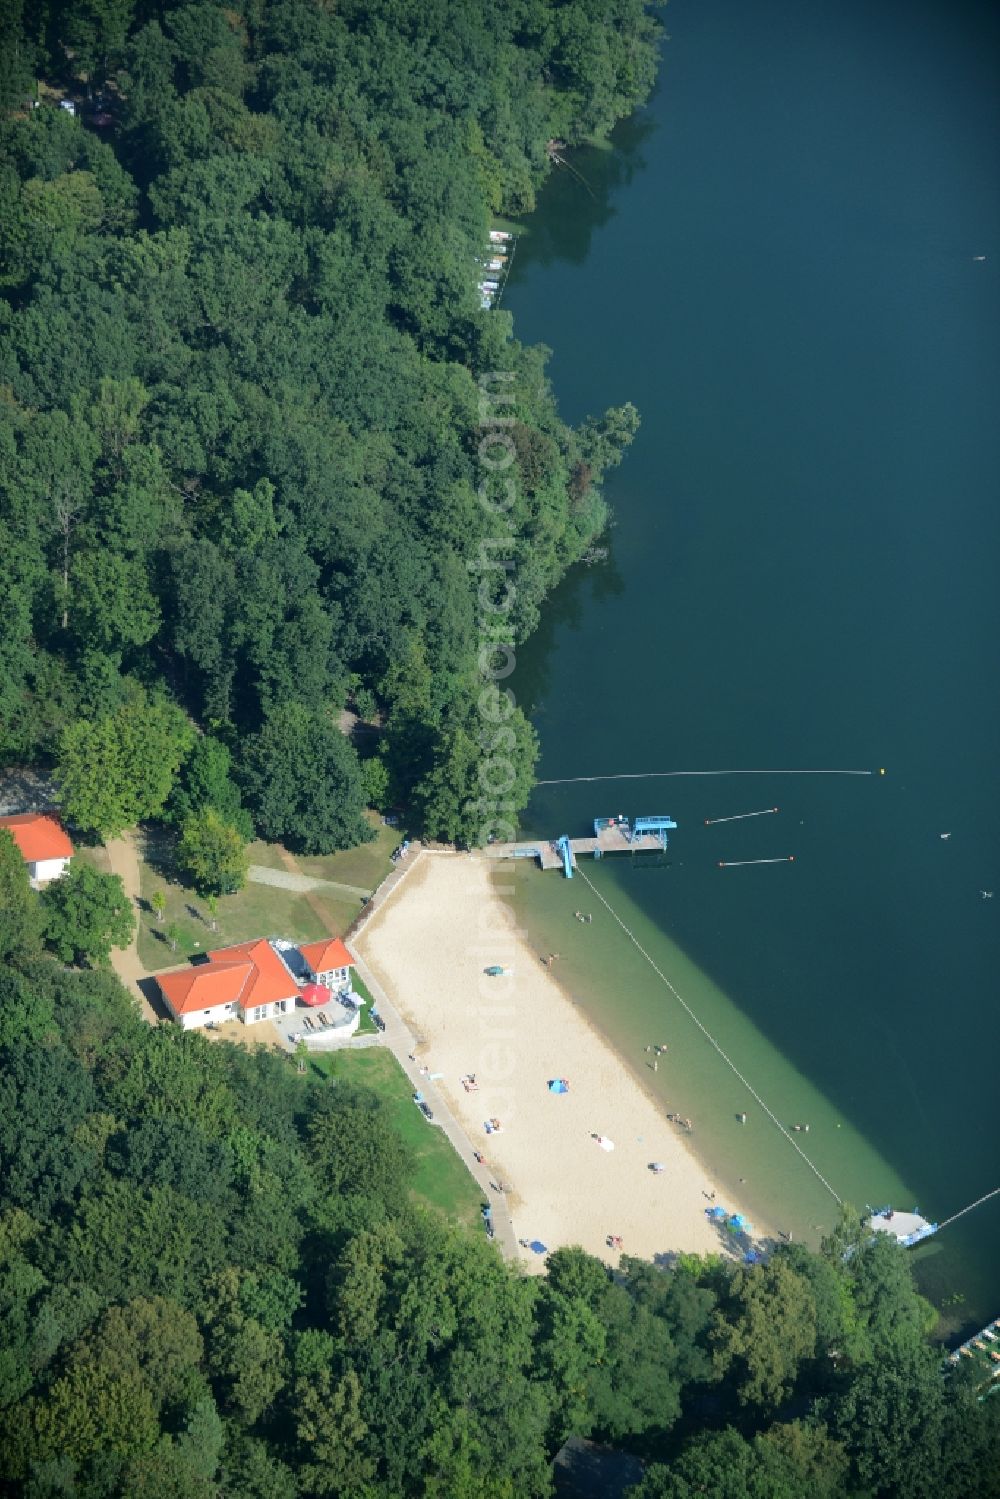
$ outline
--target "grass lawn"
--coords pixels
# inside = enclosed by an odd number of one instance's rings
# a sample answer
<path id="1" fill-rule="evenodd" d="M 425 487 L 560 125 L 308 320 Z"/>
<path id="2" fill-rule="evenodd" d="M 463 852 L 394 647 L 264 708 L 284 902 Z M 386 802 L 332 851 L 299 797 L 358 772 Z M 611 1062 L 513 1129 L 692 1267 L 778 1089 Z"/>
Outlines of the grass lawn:
<path id="1" fill-rule="evenodd" d="M 73 856 L 80 862 L 89 864 L 100 873 L 107 874 L 111 872 L 110 861 L 107 851 L 102 845 L 90 846 L 77 845 Z"/>
<path id="2" fill-rule="evenodd" d="M 140 896 L 146 907 L 140 913 L 138 947 L 140 959 L 149 972 L 177 965 L 195 954 L 259 937 L 282 936 L 294 941 L 312 941 L 327 935 L 344 935 L 358 915 L 364 900 L 348 891 L 318 888 L 307 895 L 251 881 L 239 894 L 218 898 L 217 931 L 213 932 L 204 900 L 191 888 L 169 881 L 171 834 L 165 830 L 153 830 L 140 845 Z M 375 813 L 367 817 L 378 835 L 373 843 L 327 856 L 296 859 L 296 866 L 303 874 L 372 891 L 392 869 L 391 853 L 401 840 L 398 831 L 384 826 Z M 257 840 L 247 848 L 250 864 L 287 872 L 279 846 Z M 162 892 L 166 901 L 162 922 L 158 920 L 149 902 L 156 891 Z M 173 950 L 165 934 L 172 925 L 178 930 L 177 948 Z M 106 856 L 103 849 L 94 849 L 94 863 Z"/>
<path id="3" fill-rule="evenodd" d="M 297 863 L 301 872 L 312 877 L 352 885 L 372 892 L 393 869 L 391 854 L 403 839 L 399 830 L 385 826 L 377 814 L 369 812 L 366 816 L 377 835 L 373 842 L 329 855 L 312 857 L 297 856 Z M 254 845 L 252 852 L 260 846 Z"/>
<path id="4" fill-rule="evenodd" d="M 442 1211 L 450 1219 L 471 1226 L 480 1225 L 482 1196 L 480 1189 L 441 1130 L 426 1121 L 412 1100 L 413 1092 L 410 1082 L 390 1052 L 381 1048 L 367 1048 L 311 1058 L 315 1065 L 332 1077 L 365 1086 L 377 1093 L 387 1106 L 392 1122 L 414 1154 L 416 1161 L 410 1190 L 416 1199 Z"/>
<path id="5" fill-rule="evenodd" d="M 360 1035 L 377 1033 L 378 1029 L 371 1018 L 371 1010 L 375 1005 L 375 1001 L 361 978 L 356 971 L 352 974 L 352 989 L 364 1001 L 360 1014 L 359 1025 L 356 1034 Z"/>
<path id="6" fill-rule="evenodd" d="M 279 845 L 257 840 L 248 845 L 247 850 L 248 860 L 251 865 L 256 865 L 283 871 L 286 867 L 282 859 Z"/>
<path id="7" fill-rule="evenodd" d="M 138 949 L 140 960 L 149 972 L 177 965 L 197 953 L 260 937 L 281 936 L 300 941 L 317 940 L 331 931 L 303 894 L 249 882 L 240 894 L 218 898 L 217 931 L 212 931 L 204 900 L 192 889 L 169 881 L 160 871 L 160 849 L 151 843 L 146 850 L 153 860 L 143 856 L 140 861 L 140 896 L 145 905 L 139 916 Z M 150 903 L 155 891 L 163 892 L 166 902 L 162 922 L 156 918 Z M 174 924 L 180 934 L 176 950 L 172 949 L 165 932 Z"/>

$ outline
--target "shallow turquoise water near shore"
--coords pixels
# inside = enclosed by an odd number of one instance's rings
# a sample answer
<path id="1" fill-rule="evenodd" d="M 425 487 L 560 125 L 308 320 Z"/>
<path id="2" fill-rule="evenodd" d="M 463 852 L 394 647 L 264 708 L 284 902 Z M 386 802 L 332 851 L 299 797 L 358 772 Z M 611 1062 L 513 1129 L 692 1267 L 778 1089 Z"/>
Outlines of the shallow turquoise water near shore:
<path id="1" fill-rule="evenodd" d="M 706 1189 L 715 1189 L 721 1202 L 741 1201 L 758 1221 L 815 1244 L 836 1220 L 837 1203 L 829 1188 L 848 1200 L 904 1201 L 906 1185 L 854 1128 L 848 1113 L 823 1097 L 805 1075 L 795 1069 L 737 1006 L 631 898 L 629 877 L 611 873 L 607 861 L 595 868 L 588 863 L 572 881 L 519 864 L 513 874 L 513 900 L 520 921 L 541 956 L 555 949 L 560 956 L 552 971 L 634 1068 L 638 1079 L 665 1109 L 693 1122 L 690 1142 L 706 1164 Z M 624 935 L 598 897 L 603 895 L 742 1076 L 742 1081 L 708 1041 L 672 991 L 660 982 L 644 957 Z M 793 1137 L 790 1144 L 759 1105 L 762 1099 Z M 636 881 L 657 877 L 655 870 L 634 870 Z M 592 916 L 586 925 L 574 918 L 578 909 Z M 656 1044 L 668 1047 L 653 1068 Z M 810 1124 L 809 1132 L 795 1133 L 794 1124 Z M 797 1144 L 816 1171 L 797 1153 Z"/>
<path id="2" fill-rule="evenodd" d="M 1000 959 L 1000 808 L 995 787 L 1000 731 L 996 693 L 1000 352 L 1000 204 L 990 148 L 998 123 L 998 19 L 983 7 L 738 4 L 734 0 L 672 0 L 661 89 L 650 107 L 620 129 L 613 149 L 575 158 L 591 189 L 557 174 L 518 249 L 508 298 L 521 337 L 553 346 L 552 382 L 568 419 L 632 398 L 645 416 L 638 442 L 607 488 L 617 516 L 608 563 L 574 574 L 557 593 L 512 682 L 543 737 L 542 777 L 722 766 L 887 768 L 887 777 L 678 780 L 539 788 L 528 814 L 533 828 L 585 834 L 594 815 L 670 811 L 680 825 L 661 870 L 612 861 L 586 871 L 654 953 L 684 977 L 676 986 L 731 1039 L 734 1057 L 785 1123 L 809 1117 L 808 1152 L 841 1195 L 859 1203 L 889 1199 L 941 1219 L 1000 1183 L 992 1062 L 1000 1039 L 995 998 Z M 736 1126 L 731 1074 L 670 1013 L 671 997 L 633 958 L 623 937 L 573 922 L 587 888 L 552 874 L 525 878 L 527 924 L 562 954 L 563 978 L 641 1071 L 644 1043 L 669 1039 L 671 1063 L 655 1074 L 668 1106 L 689 1114 L 720 1182 L 744 1174 L 752 1199 L 782 1228 L 822 1222 L 832 1203 L 785 1141 Z M 923 1284 L 935 1302 L 960 1293 L 963 1319 L 997 1314 L 1000 1205 L 995 1200 L 916 1252 Z M 796 864 L 719 871 L 717 861 L 788 854 Z M 776 805 L 780 815 L 706 829 L 704 819 Z"/>

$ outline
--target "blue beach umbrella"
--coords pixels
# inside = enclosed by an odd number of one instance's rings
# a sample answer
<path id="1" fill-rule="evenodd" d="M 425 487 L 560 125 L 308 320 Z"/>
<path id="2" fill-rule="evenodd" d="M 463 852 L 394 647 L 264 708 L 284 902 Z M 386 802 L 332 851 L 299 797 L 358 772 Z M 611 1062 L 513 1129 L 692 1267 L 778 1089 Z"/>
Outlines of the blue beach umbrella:
<path id="1" fill-rule="evenodd" d="M 724 1220 L 727 1216 L 726 1211 L 722 1206 L 718 1205 L 708 1210 L 708 1214 L 713 1220 L 718 1221 Z"/>
<path id="2" fill-rule="evenodd" d="M 558 1078 L 548 1081 L 547 1086 L 549 1091 L 556 1094 L 565 1094 L 570 1090 L 567 1079 Z"/>
<path id="3" fill-rule="evenodd" d="M 543 1255 L 548 1253 L 547 1247 L 541 1241 L 536 1239 L 528 1244 L 528 1248 L 538 1255 Z"/>

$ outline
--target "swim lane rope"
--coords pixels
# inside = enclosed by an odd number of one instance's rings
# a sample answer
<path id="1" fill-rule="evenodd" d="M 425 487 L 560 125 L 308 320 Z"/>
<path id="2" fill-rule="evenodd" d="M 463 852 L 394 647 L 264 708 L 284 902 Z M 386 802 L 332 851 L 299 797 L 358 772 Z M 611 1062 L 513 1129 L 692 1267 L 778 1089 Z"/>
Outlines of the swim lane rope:
<path id="1" fill-rule="evenodd" d="M 712 1046 L 741 1082 L 767 1116 L 795 1150 L 838 1204 L 842 1206 L 842 1199 L 739 1070 L 663 972 L 618 915 L 610 904 L 578 866 L 577 873 L 601 902 L 647 962 Z"/>
<path id="2" fill-rule="evenodd" d="M 992 1191 L 986 1194 L 964 1208 L 943 1221 L 938 1227 L 938 1231 L 946 1227 L 976 1207 L 996 1196 L 1000 1194 L 1000 1186 Z"/>
<path id="3" fill-rule="evenodd" d="M 705 777 L 758 775 L 855 776 L 873 776 L 873 771 L 869 769 L 724 769 L 720 770 L 680 770 L 643 773 L 626 773 L 539 780 L 535 782 L 536 786 L 545 786 L 628 780 L 681 777 Z"/>

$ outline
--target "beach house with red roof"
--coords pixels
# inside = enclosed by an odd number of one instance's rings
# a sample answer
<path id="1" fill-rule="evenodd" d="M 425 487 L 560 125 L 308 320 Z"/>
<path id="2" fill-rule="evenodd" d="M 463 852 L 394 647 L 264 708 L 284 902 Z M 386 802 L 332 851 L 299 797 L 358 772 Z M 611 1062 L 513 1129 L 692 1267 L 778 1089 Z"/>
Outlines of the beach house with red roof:
<path id="1" fill-rule="evenodd" d="M 4 828 L 11 834 L 28 867 L 30 881 L 36 888 L 60 877 L 65 871 L 74 853 L 73 846 L 58 820 L 49 814 L 30 813 L 20 815 L 0 817 L 0 828 Z"/>
<path id="2" fill-rule="evenodd" d="M 354 960 L 342 939 L 327 939 L 300 945 L 298 949 L 315 976 L 315 981 L 337 993 L 351 988 L 351 970 Z"/>
<path id="3" fill-rule="evenodd" d="M 248 1025 L 277 1017 L 294 1008 L 299 988 L 295 978 L 270 942 L 265 939 L 256 940 L 211 952 L 209 961 L 157 976 L 157 983 L 169 1012 L 185 1030 L 238 1018 Z"/>

